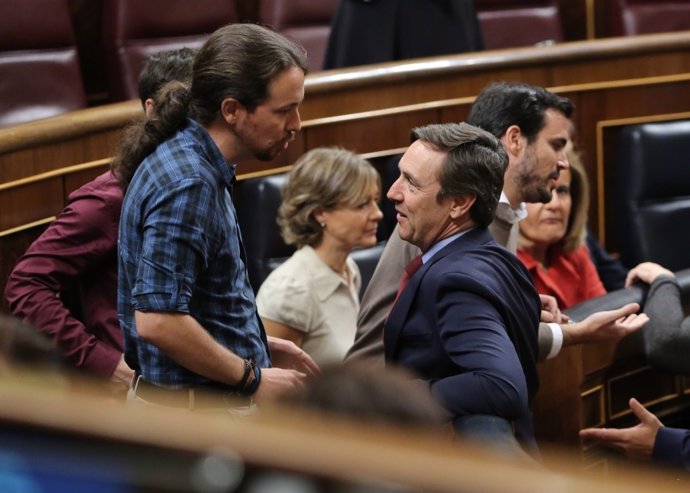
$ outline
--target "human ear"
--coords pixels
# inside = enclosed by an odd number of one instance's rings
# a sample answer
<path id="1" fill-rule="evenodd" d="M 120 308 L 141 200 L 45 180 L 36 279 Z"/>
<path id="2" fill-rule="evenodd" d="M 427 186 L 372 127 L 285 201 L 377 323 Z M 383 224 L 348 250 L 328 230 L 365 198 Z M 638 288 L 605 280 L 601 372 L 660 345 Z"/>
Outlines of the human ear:
<path id="1" fill-rule="evenodd" d="M 505 149 L 510 154 L 515 155 L 519 155 L 524 148 L 525 144 L 525 140 L 523 135 L 519 126 L 515 125 L 511 125 L 506 131 L 501 139 Z"/>
<path id="2" fill-rule="evenodd" d="M 322 207 L 316 207 L 312 213 L 312 215 L 317 222 L 322 225 L 326 223 L 327 215 L 327 211 Z"/>
<path id="3" fill-rule="evenodd" d="M 147 98 L 144 102 L 144 109 L 146 117 L 149 118 L 151 117 L 155 104 L 154 100 L 151 98 Z"/>
<path id="4" fill-rule="evenodd" d="M 451 219 L 458 219 L 464 215 L 469 213 L 469 211 L 476 201 L 476 195 L 472 194 L 466 194 L 461 196 L 453 197 L 451 207 L 449 212 Z"/>
<path id="5" fill-rule="evenodd" d="M 220 111 L 223 118 L 227 123 L 232 125 L 236 123 L 238 118 L 238 112 L 241 110 L 242 106 L 240 102 L 234 98 L 225 98 L 221 103 Z"/>

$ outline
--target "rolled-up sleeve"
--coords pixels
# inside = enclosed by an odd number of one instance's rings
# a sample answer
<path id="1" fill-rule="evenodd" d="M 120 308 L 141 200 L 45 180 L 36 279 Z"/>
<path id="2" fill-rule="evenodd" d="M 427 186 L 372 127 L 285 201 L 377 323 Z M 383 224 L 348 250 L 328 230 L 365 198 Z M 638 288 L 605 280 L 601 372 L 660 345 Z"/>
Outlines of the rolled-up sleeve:
<path id="1" fill-rule="evenodd" d="M 209 213 L 213 192 L 204 181 L 185 180 L 174 185 L 174 190 L 162 193 L 154 200 L 144 221 L 143 228 L 142 255 L 137 261 L 137 273 L 132 293 L 135 310 L 147 311 L 189 313 L 189 306 L 198 273 L 204 269 L 206 260 L 212 247 L 209 232 L 213 231 L 212 223 L 215 217 Z"/>

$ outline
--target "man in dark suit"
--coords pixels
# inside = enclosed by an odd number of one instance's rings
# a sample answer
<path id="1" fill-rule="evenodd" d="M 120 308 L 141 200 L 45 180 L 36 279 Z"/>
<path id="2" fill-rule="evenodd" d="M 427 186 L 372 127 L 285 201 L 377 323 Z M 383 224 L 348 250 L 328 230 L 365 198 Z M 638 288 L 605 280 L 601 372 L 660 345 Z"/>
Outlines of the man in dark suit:
<path id="1" fill-rule="evenodd" d="M 565 155 L 565 147 L 569 138 L 573 105 L 568 99 L 550 92 L 543 88 L 515 82 L 502 82 L 488 85 L 475 100 L 468 118 L 468 122 L 490 132 L 502 141 L 509 158 L 503 189 L 495 217 L 489 228 L 495 239 L 511 251 L 515 251 L 520 221 L 525 215 L 524 202 L 548 200 L 561 170 L 566 169 L 569 164 Z M 388 241 L 362 300 L 355 341 L 345 359 L 366 359 L 370 364 L 383 365 L 383 326 L 395 296 L 395 287 L 407 262 L 420 252 L 418 248 L 401 240 L 395 230 Z M 562 323 L 556 306 L 552 306 L 542 312 L 543 320 L 539 327 L 540 360 L 557 355 L 562 346 L 579 343 L 618 339 L 640 328 L 645 320 L 634 315 L 639 309 L 638 304 L 629 304 L 616 310 L 595 313 L 576 323 Z"/>
<path id="2" fill-rule="evenodd" d="M 508 157 L 502 143 L 488 132 L 464 123 L 425 126 L 413 130 L 413 142 L 400 160 L 400 176 L 387 192 L 388 199 L 395 201 L 400 238 L 421 249 L 422 264 L 415 273 L 408 264 L 409 283 L 402 288 L 385 325 L 384 344 L 387 364 L 397 364 L 412 370 L 429 384 L 431 392 L 451 414 L 456 430 L 462 434 L 467 416 L 481 415 L 498 418 L 499 430 L 491 425 L 487 433 L 494 440 L 502 440 L 493 431 L 511 436 L 512 424 L 524 440 L 532 441 L 529 401 L 537 389 L 537 332 L 541 303 L 526 270 L 517 258 L 493 239 L 487 227 L 493 220 L 502 188 Z"/>

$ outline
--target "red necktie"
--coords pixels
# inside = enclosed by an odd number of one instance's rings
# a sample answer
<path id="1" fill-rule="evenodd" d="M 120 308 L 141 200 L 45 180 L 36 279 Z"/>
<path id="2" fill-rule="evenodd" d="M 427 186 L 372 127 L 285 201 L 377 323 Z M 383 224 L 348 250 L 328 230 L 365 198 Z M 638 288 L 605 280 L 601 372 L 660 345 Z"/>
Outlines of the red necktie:
<path id="1" fill-rule="evenodd" d="M 421 254 L 414 257 L 405 267 L 401 279 L 399 287 L 397 292 L 396 297 L 392 306 L 394 306 L 401 294 L 411 278 L 419 269 L 423 265 L 422 258 Z"/>

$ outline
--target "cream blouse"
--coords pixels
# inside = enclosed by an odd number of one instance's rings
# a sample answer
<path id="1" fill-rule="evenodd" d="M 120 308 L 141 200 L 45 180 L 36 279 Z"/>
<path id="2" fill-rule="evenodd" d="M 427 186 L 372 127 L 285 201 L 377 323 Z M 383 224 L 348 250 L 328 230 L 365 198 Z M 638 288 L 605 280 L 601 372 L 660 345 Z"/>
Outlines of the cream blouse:
<path id="1" fill-rule="evenodd" d="M 258 314 L 264 319 L 275 321 L 304 332 L 303 348 L 319 365 L 342 361 L 346 353 L 354 341 L 359 304 L 358 295 L 361 283 L 359 270 L 354 260 L 348 257 L 346 264 L 349 282 L 331 269 L 316 253 L 311 247 L 305 246 L 293 254 L 290 258 L 271 273 L 261 286 L 257 295 Z"/>

